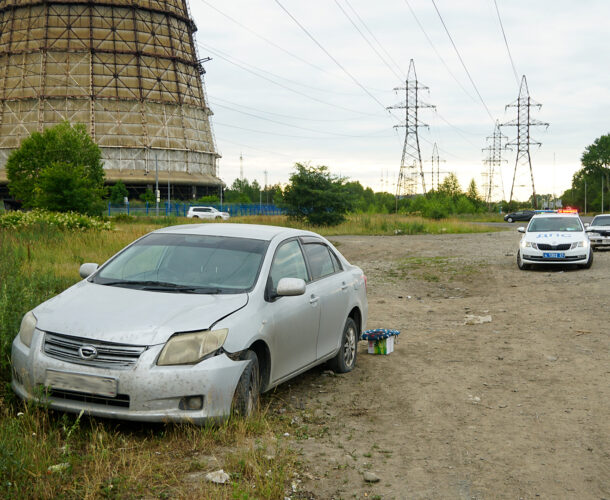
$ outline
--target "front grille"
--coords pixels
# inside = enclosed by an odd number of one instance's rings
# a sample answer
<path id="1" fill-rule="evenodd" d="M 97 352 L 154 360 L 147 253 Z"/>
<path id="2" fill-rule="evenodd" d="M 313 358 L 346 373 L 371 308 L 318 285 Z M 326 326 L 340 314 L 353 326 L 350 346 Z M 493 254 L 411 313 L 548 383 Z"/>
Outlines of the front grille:
<path id="1" fill-rule="evenodd" d="M 96 395 L 81 393 L 72 391 L 53 389 L 49 389 L 47 393 L 48 397 L 55 399 L 61 400 L 76 401 L 85 403 L 109 406 L 129 408 L 130 403 L 130 399 L 129 395 L 125 395 L 119 394 L 115 397 L 111 397 Z"/>
<path id="2" fill-rule="evenodd" d="M 538 243 L 537 246 L 539 250 L 568 250 L 572 247 L 570 243 L 554 245 L 548 244 Z"/>
<path id="3" fill-rule="evenodd" d="M 135 366 L 140 356 L 147 348 L 144 346 L 137 346 L 112 343 L 101 341 L 61 335 L 53 333 L 45 333 L 44 350 L 45 354 L 56 359 L 73 363 L 104 368 L 119 369 L 128 369 Z M 92 359 L 83 359 L 78 352 L 81 347 L 94 347 L 98 354 Z"/>

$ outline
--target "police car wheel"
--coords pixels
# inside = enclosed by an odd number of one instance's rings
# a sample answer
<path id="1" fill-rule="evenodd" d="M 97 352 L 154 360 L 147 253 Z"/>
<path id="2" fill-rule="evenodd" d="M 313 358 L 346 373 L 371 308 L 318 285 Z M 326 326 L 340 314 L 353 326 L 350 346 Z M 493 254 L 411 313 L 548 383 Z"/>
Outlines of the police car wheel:
<path id="1" fill-rule="evenodd" d="M 526 270 L 530 269 L 530 265 L 528 264 L 526 264 L 522 261 L 520 251 L 518 251 L 517 256 L 517 264 L 519 269 L 522 270 Z"/>
<path id="2" fill-rule="evenodd" d="M 589 254 L 589 257 L 586 263 L 580 266 L 584 269 L 588 269 L 592 266 L 593 260 L 593 254 L 592 250 Z"/>

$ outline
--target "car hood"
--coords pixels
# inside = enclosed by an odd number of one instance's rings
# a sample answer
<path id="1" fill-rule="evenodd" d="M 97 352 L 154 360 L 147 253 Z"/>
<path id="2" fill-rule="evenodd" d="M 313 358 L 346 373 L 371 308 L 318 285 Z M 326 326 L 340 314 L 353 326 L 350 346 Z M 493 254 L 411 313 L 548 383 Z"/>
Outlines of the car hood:
<path id="1" fill-rule="evenodd" d="M 573 232 L 568 232 L 554 231 L 552 232 L 529 232 L 525 234 L 524 238 L 528 241 L 536 243 L 541 243 L 553 245 L 558 245 L 564 243 L 570 243 L 580 241 L 586 238 L 585 233 L 581 231 Z"/>
<path id="2" fill-rule="evenodd" d="M 33 312 L 37 319 L 37 326 L 39 330 L 75 336 L 95 340 L 137 345 L 152 345 L 164 343 L 173 333 L 208 329 L 216 322 L 245 306 L 248 301 L 248 294 L 188 294 L 157 292 L 102 285 L 82 281 L 57 296 L 38 306 Z"/>
<path id="3" fill-rule="evenodd" d="M 606 232 L 610 231 L 610 226 L 594 226 L 592 225 L 588 227 L 588 231 L 592 231 L 596 232 L 601 231 L 606 231 Z"/>

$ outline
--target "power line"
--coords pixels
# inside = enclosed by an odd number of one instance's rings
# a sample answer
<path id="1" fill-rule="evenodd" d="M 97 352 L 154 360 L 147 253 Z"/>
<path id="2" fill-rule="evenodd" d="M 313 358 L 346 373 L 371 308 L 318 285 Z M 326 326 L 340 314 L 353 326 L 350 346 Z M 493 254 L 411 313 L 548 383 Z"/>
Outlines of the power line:
<path id="1" fill-rule="evenodd" d="M 517 71 L 510 51 L 507 39 L 497 4 L 497 0 L 494 0 L 495 9 L 497 14 L 498 19 L 501 29 L 505 44 L 510 61 L 515 78 L 517 85 L 519 85 L 519 79 Z"/>
<path id="2" fill-rule="evenodd" d="M 354 13 L 364 27 L 374 40 L 396 67 L 403 76 L 404 73 L 400 67 L 392 57 L 389 53 L 379 41 L 372 31 L 370 30 L 365 22 L 351 4 L 349 0 L 345 0 L 345 2 L 353 13 Z M 400 79 L 403 80 L 404 76 Z"/>
<path id="3" fill-rule="evenodd" d="M 379 115 L 355 110 L 319 99 L 300 91 L 291 88 L 264 75 L 262 75 L 234 61 L 227 57 L 221 55 L 216 51 L 199 43 L 202 48 L 216 54 L 215 55 L 220 58 L 259 78 L 263 79 L 286 90 L 302 96 L 319 103 L 353 113 L 366 116 L 377 116 Z"/>
<path id="4" fill-rule="evenodd" d="M 351 135 L 334 132 L 326 131 L 321 131 L 314 129 L 299 126 L 276 120 L 269 118 L 263 117 L 259 115 L 240 110 L 235 108 L 217 103 L 216 106 L 223 108 L 249 116 L 262 120 L 277 124 L 284 126 L 298 129 L 311 132 L 315 132 L 327 135 L 331 135 L 339 137 L 367 137 L 371 135 L 357 136 Z"/>
<path id="5" fill-rule="evenodd" d="M 365 87 L 334 57 L 327 51 L 291 13 L 281 4 L 279 0 L 274 0 L 278 5 L 300 28 L 334 63 L 357 85 L 378 104 L 386 111 L 386 106 L 380 101 Z"/>
<path id="6" fill-rule="evenodd" d="M 340 4 L 338 0 L 334 0 L 337 6 L 358 32 L 364 40 L 386 66 L 400 81 L 404 78 L 396 72 L 379 52 L 373 45 L 370 41 L 364 34 L 357 25 Z"/>
<path id="7" fill-rule="evenodd" d="M 347 118 L 339 119 L 321 119 L 289 115 L 268 111 L 234 102 L 214 95 L 214 98 L 210 100 L 210 104 L 213 106 L 219 105 L 215 101 L 219 101 L 242 108 L 265 114 L 301 121 L 320 122 L 347 122 L 351 121 L 362 120 L 362 118 L 358 117 Z"/>
<path id="8" fill-rule="evenodd" d="M 336 136 L 331 137 L 319 136 L 303 136 L 293 135 L 271 132 L 248 128 L 230 124 L 220 122 L 215 119 L 215 124 L 222 126 L 246 131 L 256 133 L 267 135 L 300 139 L 328 140 L 337 140 Z M 351 138 L 370 138 L 372 134 L 368 134 L 364 135 L 342 135 L 342 137 Z M 379 132 L 384 132 L 387 130 L 385 128 Z M 382 137 L 381 135 L 376 137 Z"/>
<path id="9" fill-rule="evenodd" d="M 478 97 L 481 102 L 485 108 L 493 123 L 494 119 L 490 111 L 482 97 L 471 75 L 464 62 L 454 41 L 435 2 L 435 0 L 431 0 L 432 3 L 446 32 L 457 55 Z"/>
<path id="10" fill-rule="evenodd" d="M 451 70 L 445 61 L 436 48 L 434 44 L 417 16 L 414 10 L 409 3 L 408 0 L 404 0 L 411 13 L 422 32 L 433 50 L 450 75 L 467 96 L 474 101 L 476 100 L 465 88 Z"/>

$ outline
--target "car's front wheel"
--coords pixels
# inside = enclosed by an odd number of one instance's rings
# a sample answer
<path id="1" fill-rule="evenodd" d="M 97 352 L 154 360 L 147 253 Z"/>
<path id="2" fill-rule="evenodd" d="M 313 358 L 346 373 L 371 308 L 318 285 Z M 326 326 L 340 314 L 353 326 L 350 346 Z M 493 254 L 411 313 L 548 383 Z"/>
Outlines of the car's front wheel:
<path id="1" fill-rule="evenodd" d="M 517 256 L 517 264 L 519 269 L 522 270 L 526 270 L 530 269 L 530 265 L 524 263 L 522 257 L 520 253 L 520 251 L 518 251 Z"/>
<path id="2" fill-rule="evenodd" d="M 243 355 L 242 359 L 249 362 L 244 369 L 237 385 L 234 395 L 232 413 L 239 416 L 248 417 L 255 413 L 259 407 L 260 387 L 260 374 L 258 358 L 255 352 L 249 350 Z"/>
<path id="3" fill-rule="evenodd" d="M 514 221 L 513 218 L 509 217 L 507 220 L 507 222 L 512 223 Z"/>
<path id="4" fill-rule="evenodd" d="M 329 363 L 333 370 L 338 373 L 345 373 L 353 370 L 356 362 L 358 335 L 359 335 L 358 328 L 354 320 L 350 317 L 348 317 L 345 324 L 341 340 L 341 345 L 338 353 Z"/>

